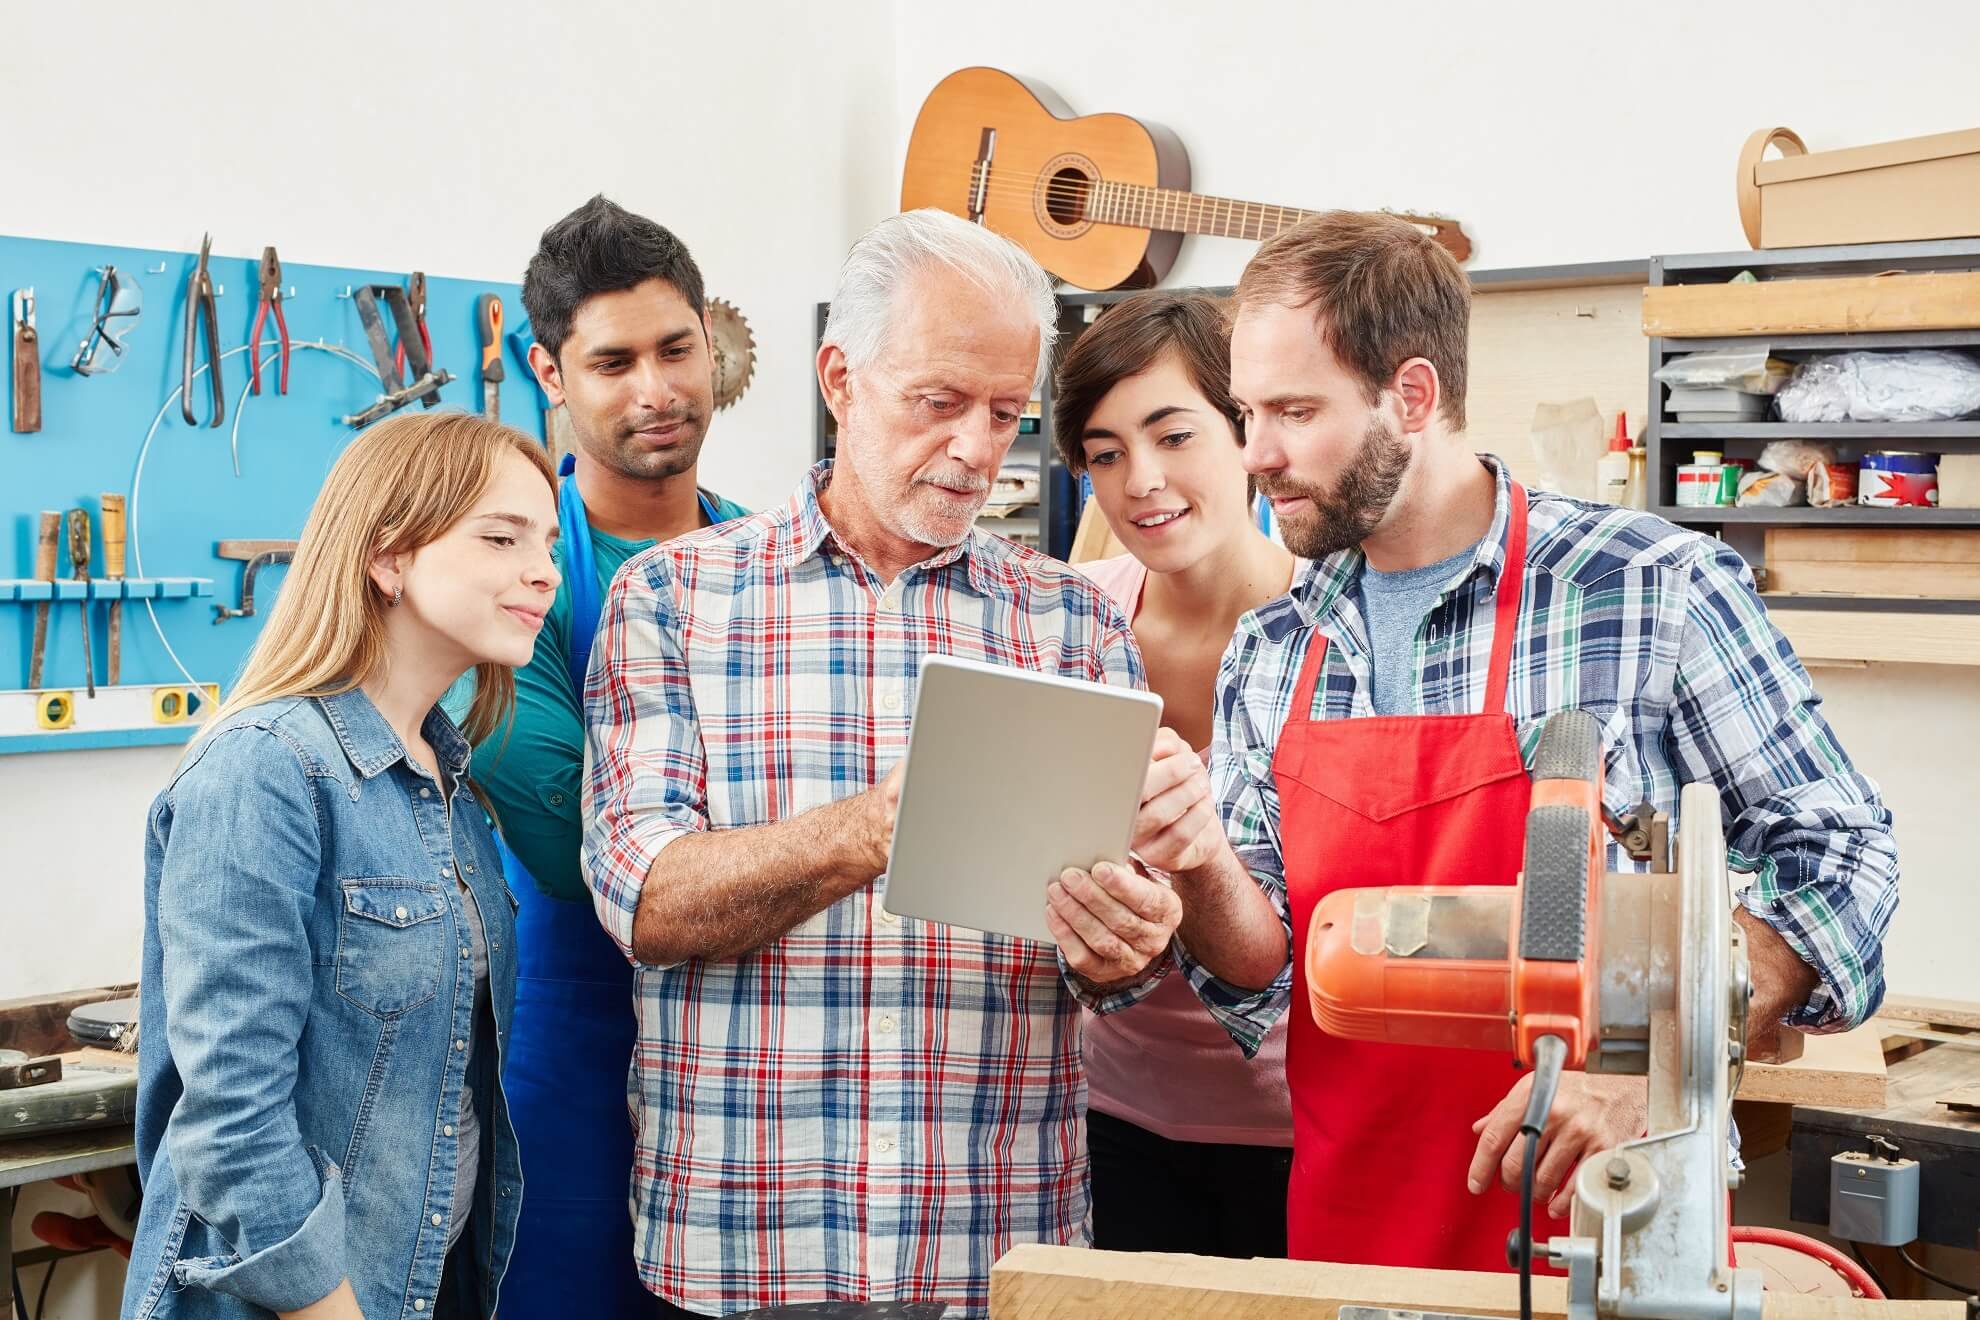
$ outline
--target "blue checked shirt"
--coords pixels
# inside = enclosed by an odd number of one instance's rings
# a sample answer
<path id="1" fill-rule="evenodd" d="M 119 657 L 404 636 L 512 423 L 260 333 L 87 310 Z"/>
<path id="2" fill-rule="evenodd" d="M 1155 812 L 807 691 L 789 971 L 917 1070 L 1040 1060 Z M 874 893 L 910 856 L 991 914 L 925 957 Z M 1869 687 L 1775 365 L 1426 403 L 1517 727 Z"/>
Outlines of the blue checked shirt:
<path id="1" fill-rule="evenodd" d="M 672 1303 L 706 1313 L 827 1300 L 946 1301 L 959 1316 L 986 1312 L 991 1264 L 1016 1242 L 1086 1244 L 1088 1205 L 1080 1003 L 1108 1013 L 1152 991 L 1166 959 L 1136 986 L 1101 1000 L 1068 976 L 1051 947 L 884 913 L 881 881 L 835 903 L 765 948 L 730 961 L 635 967 L 639 1035 L 629 1093 L 638 1132 L 632 1193 L 640 1271 L 647 1286 Z M 946 654 L 1115 685 L 1143 686 L 1143 670 L 1121 610 L 1075 570 L 983 532 L 884 584 L 836 540 L 817 503 L 831 467 L 820 464 L 786 506 L 665 543 L 626 562 L 607 596 L 587 686 L 586 875 L 602 923 L 629 957 L 637 901 L 655 857 L 687 833 L 764 825 L 867 789 L 906 751 L 922 655 Z M 1023 772 L 1025 749 L 985 748 L 983 810 L 997 811 L 996 776 Z"/>
<path id="2" fill-rule="evenodd" d="M 1881 944 L 1898 900 L 1898 867 L 1890 816 L 1871 781 L 1856 772 L 1824 719 L 1808 675 L 1768 617 L 1744 561 L 1723 543 L 1643 513 L 1530 491 L 1527 567 L 1507 691 L 1520 745 L 1529 765 L 1546 718 L 1565 709 L 1587 709 L 1601 722 L 1606 764 L 1604 807 L 1619 815 L 1645 800 L 1675 816 L 1681 784 L 1709 781 L 1721 796 L 1731 868 L 1754 873 L 1740 900 L 1815 968 L 1820 984 L 1786 1021 L 1805 1030 L 1842 1030 L 1867 1020 L 1884 996 Z M 1211 775 L 1228 840 L 1291 930 L 1282 862 L 1279 801 L 1270 765 L 1305 656 L 1318 630 L 1329 639 L 1311 715 L 1332 720 L 1372 716 L 1369 636 L 1354 590 L 1364 557 L 1353 548 L 1314 563 L 1282 597 L 1243 617 L 1220 667 Z M 1415 650 L 1417 709 L 1424 714 L 1477 713 L 1482 707 L 1492 640 L 1493 600 L 1504 561 L 1511 481 L 1502 462 L 1486 455 L 1499 485 L 1495 518 L 1471 561 L 1450 582 L 1418 631 Z M 1206 1004 L 1248 1054 L 1290 1000 L 1291 963 L 1272 987 L 1256 993 L 1221 982 L 1182 952 L 1181 964 Z M 1610 844 L 1611 870 L 1643 869 Z"/>

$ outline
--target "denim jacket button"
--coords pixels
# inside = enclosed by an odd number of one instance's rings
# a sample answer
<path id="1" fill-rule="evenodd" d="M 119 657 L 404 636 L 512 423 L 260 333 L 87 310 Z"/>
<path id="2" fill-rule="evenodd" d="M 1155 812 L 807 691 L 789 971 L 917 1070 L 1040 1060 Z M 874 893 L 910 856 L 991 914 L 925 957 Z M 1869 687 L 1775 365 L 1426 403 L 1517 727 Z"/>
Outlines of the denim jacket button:
<path id="1" fill-rule="evenodd" d="M 454 1126 L 450 1124 L 445 1124 L 442 1130 L 444 1135 L 448 1137 L 452 1137 L 455 1131 Z"/>
<path id="2" fill-rule="evenodd" d="M 444 1221 L 442 1215 L 435 1213 L 430 1216 L 430 1223 L 435 1227 L 441 1226 Z"/>
<path id="3" fill-rule="evenodd" d="M 395 917 L 403 922 L 408 916 L 408 910 L 405 906 L 401 905 L 395 908 Z"/>

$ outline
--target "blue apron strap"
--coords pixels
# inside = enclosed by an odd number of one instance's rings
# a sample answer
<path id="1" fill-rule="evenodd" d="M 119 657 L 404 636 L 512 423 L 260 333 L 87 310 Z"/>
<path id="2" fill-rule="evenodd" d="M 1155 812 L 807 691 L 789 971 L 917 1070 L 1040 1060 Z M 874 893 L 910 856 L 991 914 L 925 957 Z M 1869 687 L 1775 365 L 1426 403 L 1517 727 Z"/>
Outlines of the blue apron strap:
<path id="1" fill-rule="evenodd" d="M 570 591 L 572 610 L 568 663 L 574 691 L 581 707 L 592 644 L 603 609 L 587 515 L 574 475 L 574 455 L 567 453 L 560 462 L 559 509 L 561 537 L 560 544 L 563 574 Z"/>

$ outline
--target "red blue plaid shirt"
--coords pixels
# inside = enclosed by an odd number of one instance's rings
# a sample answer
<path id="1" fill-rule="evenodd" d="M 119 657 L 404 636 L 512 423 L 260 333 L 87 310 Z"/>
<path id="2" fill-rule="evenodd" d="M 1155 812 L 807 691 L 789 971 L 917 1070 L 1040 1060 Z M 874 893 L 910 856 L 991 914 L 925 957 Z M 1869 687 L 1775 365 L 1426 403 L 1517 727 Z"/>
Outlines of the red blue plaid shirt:
<path id="1" fill-rule="evenodd" d="M 987 1311 L 990 1265 L 1014 1243 L 1088 1241 L 1079 991 L 1049 947 L 884 914 L 877 883 L 832 905 L 766 948 L 732 961 L 635 967 L 640 1037 L 628 1090 L 639 1133 L 633 1193 L 640 1270 L 648 1287 L 674 1304 L 708 1312 L 827 1300 L 943 1301 L 972 1316 Z M 687 832 L 761 826 L 868 788 L 906 751 L 921 656 L 935 652 L 1124 686 L 1145 681 L 1125 618 L 1099 589 L 1064 565 L 981 532 L 886 584 L 836 540 L 817 503 L 831 468 L 820 464 L 786 506 L 666 543 L 627 562 L 609 591 L 588 677 L 584 867 L 602 923 L 629 955 L 638 896 L 657 854 Z M 1023 773 L 1026 749 L 984 749 L 985 776 Z M 1152 981 L 1089 1006 L 1111 1012 L 1152 989 Z"/>

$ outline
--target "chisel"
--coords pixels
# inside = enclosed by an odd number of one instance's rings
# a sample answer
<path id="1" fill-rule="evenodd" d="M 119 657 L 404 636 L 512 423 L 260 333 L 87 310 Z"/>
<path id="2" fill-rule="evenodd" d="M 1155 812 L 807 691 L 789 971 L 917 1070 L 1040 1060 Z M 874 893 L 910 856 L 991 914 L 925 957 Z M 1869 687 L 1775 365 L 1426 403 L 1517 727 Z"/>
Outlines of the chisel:
<path id="1" fill-rule="evenodd" d="M 502 354 L 502 333 L 503 311 L 501 300 L 496 294 L 482 294 L 477 301 L 477 322 L 479 331 L 484 402 L 484 415 L 491 420 L 500 420 L 500 384 L 505 376 Z"/>
<path id="2" fill-rule="evenodd" d="M 43 511 L 40 515 L 36 546 L 35 579 L 53 584 L 56 577 L 63 515 L 55 511 Z M 52 599 L 37 603 L 34 621 L 28 687 L 34 691 L 41 687 Z"/>
<path id="3" fill-rule="evenodd" d="M 80 611 L 87 696 L 95 697 L 93 665 L 91 653 L 91 624 L 87 588 L 90 578 L 91 539 L 89 517 L 85 510 L 75 508 L 68 513 L 68 537 L 74 577 L 85 585 L 85 592 Z"/>
<path id="4" fill-rule="evenodd" d="M 34 291 L 32 287 L 15 291 L 12 300 L 13 339 L 12 346 L 13 407 L 11 428 L 17 433 L 40 432 L 42 425 L 41 387 Z"/>
<path id="5" fill-rule="evenodd" d="M 100 497 L 105 579 L 121 583 L 125 576 L 125 497 L 119 493 L 105 492 Z M 121 631 L 123 603 L 121 594 L 111 598 L 107 608 L 107 650 L 106 683 L 114 687 L 119 683 L 121 668 Z"/>

